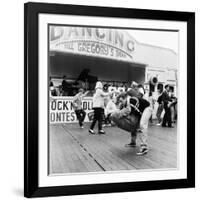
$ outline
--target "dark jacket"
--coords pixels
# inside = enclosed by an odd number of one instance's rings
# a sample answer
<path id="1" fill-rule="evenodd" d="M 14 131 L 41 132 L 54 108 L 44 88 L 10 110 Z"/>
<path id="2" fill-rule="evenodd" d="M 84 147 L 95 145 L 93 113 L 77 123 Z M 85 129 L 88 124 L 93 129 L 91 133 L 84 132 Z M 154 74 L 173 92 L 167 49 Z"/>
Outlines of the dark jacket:
<path id="1" fill-rule="evenodd" d="M 167 107 L 168 103 L 172 101 L 168 93 L 166 92 L 168 91 L 164 91 L 162 95 L 162 100 L 164 103 L 164 107 Z"/>
<path id="2" fill-rule="evenodd" d="M 157 102 L 159 103 L 157 104 L 162 104 L 163 100 L 162 101 L 163 96 L 163 92 L 158 98 Z"/>
<path id="3" fill-rule="evenodd" d="M 63 80 L 62 83 L 62 87 L 63 91 L 67 92 L 70 88 L 70 84 L 65 80 Z"/>
<path id="4" fill-rule="evenodd" d="M 130 98 L 130 105 L 136 106 L 138 109 L 136 109 L 133 107 L 131 107 L 131 113 L 136 115 L 141 116 L 143 112 L 145 109 L 146 108 L 150 106 L 150 103 L 146 100 L 142 98 L 138 99 L 139 102 L 137 103 L 135 99 L 136 98 Z"/>
<path id="5" fill-rule="evenodd" d="M 139 109 L 142 114 L 145 109 L 146 108 L 150 106 L 150 103 L 146 100 L 142 98 L 140 99 L 139 100 Z"/>

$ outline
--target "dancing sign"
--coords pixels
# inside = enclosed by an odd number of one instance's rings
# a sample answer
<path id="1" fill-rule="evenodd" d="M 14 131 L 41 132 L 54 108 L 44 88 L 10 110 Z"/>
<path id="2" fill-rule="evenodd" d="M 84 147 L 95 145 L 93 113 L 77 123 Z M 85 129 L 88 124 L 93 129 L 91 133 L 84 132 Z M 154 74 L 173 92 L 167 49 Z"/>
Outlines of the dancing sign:
<path id="1" fill-rule="evenodd" d="M 87 55 L 92 56 L 103 57 L 120 60 L 131 61 L 133 60 L 133 54 L 135 50 L 135 42 L 132 37 L 129 36 L 125 31 L 121 31 L 113 29 L 104 29 L 84 27 L 70 27 L 50 26 L 50 51 L 58 51 L 71 53 Z"/>

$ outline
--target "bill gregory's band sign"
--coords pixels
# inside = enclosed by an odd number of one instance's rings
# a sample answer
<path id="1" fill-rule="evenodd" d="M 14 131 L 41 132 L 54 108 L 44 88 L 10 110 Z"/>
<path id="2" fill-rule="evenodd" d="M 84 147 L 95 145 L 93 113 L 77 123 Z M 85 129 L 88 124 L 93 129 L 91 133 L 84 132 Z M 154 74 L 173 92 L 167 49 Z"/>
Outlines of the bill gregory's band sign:
<path id="1" fill-rule="evenodd" d="M 113 29 L 94 28 L 84 27 L 70 27 L 50 26 L 50 51 L 58 51 L 79 54 L 93 56 L 104 57 L 112 59 L 115 59 L 127 61 L 133 61 L 133 55 L 135 48 L 135 42 L 131 36 L 126 32 Z"/>

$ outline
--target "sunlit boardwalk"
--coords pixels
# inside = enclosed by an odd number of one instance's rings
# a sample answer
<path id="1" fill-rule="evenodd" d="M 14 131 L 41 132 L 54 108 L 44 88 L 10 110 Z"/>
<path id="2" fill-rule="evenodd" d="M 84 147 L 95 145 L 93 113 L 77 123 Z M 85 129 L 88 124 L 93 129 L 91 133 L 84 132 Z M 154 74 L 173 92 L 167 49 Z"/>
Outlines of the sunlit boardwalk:
<path id="1" fill-rule="evenodd" d="M 49 170 L 50 174 L 74 173 L 85 172 L 115 171 L 128 170 L 154 169 L 173 168 L 177 168 L 177 128 L 164 128 L 153 125 L 149 127 L 149 137 L 148 141 L 150 150 L 145 156 L 137 156 L 136 153 L 139 147 L 133 148 L 128 148 L 123 145 L 130 142 L 130 134 L 116 127 L 110 127 L 104 128 L 106 135 L 89 135 L 88 130 L 89 125 L 85 124 L 85 129 L 80 129 L 77 124 L 60 124 L 58 125 L 50 125 L 49 134 Z"/>

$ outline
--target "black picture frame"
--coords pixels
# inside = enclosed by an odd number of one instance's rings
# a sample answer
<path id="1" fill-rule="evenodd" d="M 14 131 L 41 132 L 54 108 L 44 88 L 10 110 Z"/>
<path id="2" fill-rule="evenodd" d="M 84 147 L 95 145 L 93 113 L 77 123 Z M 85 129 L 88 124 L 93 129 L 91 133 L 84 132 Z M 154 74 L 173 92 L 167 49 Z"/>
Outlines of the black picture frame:
<path id="1" fill-rule="evenodd" d="M 49 196 L 72 195 L 103 193 L 137 191 L 166 189 L 195 187 L 195 13 L 191 12 L 162 11 L 158 10 L 129 9 L 121 8 L 113 8 L 75 5 L 52 4 L 40 3 L 30 3 L 32 2 L 24 4 L 24 193 L 25 197 L 40 197 Z M 38 180 L 38 161 L 38 133 L 38 96 L 39 98 L 38 89 L 39 82 L 38 77 L 38 16 L 40 13 L 59 14 L 68 15 L 91 16 L 114 17 L 161 20 L 178 21 L 187 22 L 187 104 L 187 174 L 187 179 L 164 180 L 137 182 L 126 182 L 107 184 L 79 185 L 69 186 L 43 187 L 39 187 Z"/>

